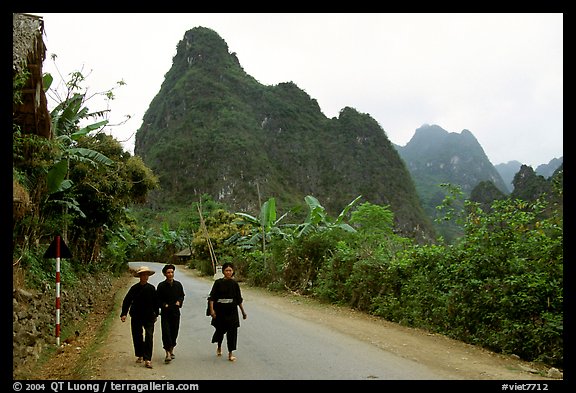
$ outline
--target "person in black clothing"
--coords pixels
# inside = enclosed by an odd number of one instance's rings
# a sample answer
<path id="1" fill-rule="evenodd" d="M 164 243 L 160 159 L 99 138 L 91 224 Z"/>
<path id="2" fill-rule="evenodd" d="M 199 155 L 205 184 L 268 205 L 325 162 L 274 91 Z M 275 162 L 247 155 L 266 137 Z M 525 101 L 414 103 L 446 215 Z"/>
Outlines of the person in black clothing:
<path id="1" fill-rule="evenodd" d="M 217 344 L 217 356 L 222 356 L 222 344 L 224 335 L 226 335 L 228 354 L 229 361 L 235 361 L 237 357 L 233 356 L 233 351 L 237 349 L 237 330 L 240 325 L 238 313 L 238 307 L 241 311 L 244 320 L 248 317 L 243 307 L 243 300 L 239 284 L 233 279 L 234 271 L 233 263 L 223 263 L 222 270 L 224 277 L 216 280 L 213 285 L 209 297 L 209 307 L 211 319 L 211 324 L 215 329 L 211 342 Z"/>
<path id="2" fill-rule="evenodd" d="M 156 294 L 156 289 L 152 284 L 148 283 L 149 276 L 154 275 L 154 271 L 145 266 L 141 266 L 135 273 L 135 277 L 139 277 L 139 282 L 133 285 L 129 290 L 123 300 L 121 313 L 120 317 L 122 322 L 125 322 L 128 312 L 131 318 L 131 329 L 135 355 L 137 358 L 136 362 L 140 363 L 144 360 L 145 367 L 152 368 L 151 360 L 153 351 L 153 342 L 154 326 L 159 314 L 158 310 Z"/>
<path id="3" fill-rule="evenodd" d="M 166 352 L 165 363 L 168 363 L 175 358 L 174 349 L 178 335 L 180 322 L 181 309 L 185 295 L 183 287 L 181 283 L 174 279 L 175 267 L 173 264 L 168 264 L 163 267 L 162 272 L 166 279 L 158 284 L 156 289 L 157 293 L 158 304 L 160 308 L 162 336 L 163 347 Z"/>

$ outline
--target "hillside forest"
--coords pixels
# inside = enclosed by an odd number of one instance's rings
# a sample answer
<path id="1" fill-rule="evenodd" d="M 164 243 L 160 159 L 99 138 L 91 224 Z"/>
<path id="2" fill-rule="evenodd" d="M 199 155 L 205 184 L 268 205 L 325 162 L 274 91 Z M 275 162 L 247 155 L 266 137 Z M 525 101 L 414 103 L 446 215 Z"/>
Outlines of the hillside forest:
<path id="1" fill-rule="evenodd" d="M 71 75 L 57 105 L 49 112 L 50 134 L 46 135 L 21 116 L 31 99 L 27 93 L 32 85 L 41 84 L 44 94 L 55 94 L 52 74 L 34 75 L 29 58 L 24 57 L 13 73 L 13 137 L 12 141 L 13 187 L 12 254 L 14 287 L 34 289 L 54 286 L 55 264 L 43 255 L 55 236 L 61 235 L 73 256 L 62 260 L 62 279 L 72 288 L 86 274 L 100 272 L 116 278 L 127 273 L 129 260 L 183 263 L 205 275 L 213 275 L 218 264 L 234 262 L 237 280 L 274 291 L 292 291 L 327 302 L 343 305 L 406 326 L 421 328 L 500 353 L 515 354 L 524 359 L 563 368 L 563 167 L 546 181 L 545 192 L 503 195 L 490 199 L 490 183 L 469 198 L 455 184 L 443 184 L 447 196 L 437 207 L 439 220 L 449 221 L 460 228 L 459 237 L 448 244 L 441 236 L 423 244 L 395 229 L 395 214 L 390 205 L 370 203 L 357 194 L 337 213 L 327 210 L 320 197 L 307 194 L 296 208 L 282 206 L 280 199 L 255 192 L 254 211 L 237 210 L 217 200 L 215 195 L 203 194 L 197 200 L 165 211 L 160 204 L 148 205 L 147 196 L 162 186 L 156 174 L 139 157 L 123 150 L 119 141 L 104 132 L 109 109 L 89 111 L 86 80 L 80 71 Z M 121 83 L 102 93 L 113 103 L 115 89 L 122 88 Z M 185 261 L 174 255 L 185 249 Z M 527 176 L 516 176 L 515 183 L 521 184 Z M 41 109 L 48 112 L 45 102 Z"/>

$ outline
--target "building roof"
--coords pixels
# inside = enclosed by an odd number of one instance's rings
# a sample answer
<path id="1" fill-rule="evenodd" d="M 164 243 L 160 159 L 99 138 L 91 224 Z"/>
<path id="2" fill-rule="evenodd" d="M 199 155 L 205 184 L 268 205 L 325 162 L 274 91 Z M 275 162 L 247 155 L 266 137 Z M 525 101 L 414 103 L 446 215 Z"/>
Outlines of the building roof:
<path id="1" fill-rule="evenodd" d="M 176 256 L 180 257 L 187 256 L 191 256 L 191 250 L 190 248 L 186 248 L 174 254 Z"/>

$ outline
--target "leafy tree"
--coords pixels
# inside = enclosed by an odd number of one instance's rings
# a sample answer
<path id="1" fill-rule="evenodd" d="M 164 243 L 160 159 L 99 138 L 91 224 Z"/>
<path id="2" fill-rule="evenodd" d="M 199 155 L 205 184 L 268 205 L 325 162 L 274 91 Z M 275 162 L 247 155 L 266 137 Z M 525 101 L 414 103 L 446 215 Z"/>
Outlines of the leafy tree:
<path id="1" fill-rule="evenodd" d="M 470 201 L 479 203 L 482 209 L 485 210 L 489 209 L 493 201 L 503 199 L 507 196 L 495 186 L 493 182 L 489 181 L 482 181 L 470 192 Z"/>
<path id="2" fill-rule="evenodd" d="M 356 210 L 351 213 L 350 223 L 357 227 L 357 229 L 365 233 L 372 233 L 376 235 L 393 235 L 394 215 L 388 206 L 380 206 L 365 202 L 359 206 Z"/>
<path id="3" fill-rule="evenodd" d="M 139 160 L 124 152 L 119 142 L 107 134 L 99 134 L 94 137 L 88 136 L 78 141 L 78 147 L 96 151 L 110 158 L 114 165 L 94 168 L 89 162 L 73 162 L 70 167 L 70 179 L 75 186 L 65 192 L 77 201 L 84 215 L 73 215 L 70 224 L 71 235 L 69 240 L 78 247 L 77 254 L 79 258 L 85 262 L 97 261 L 100 247 L 105 243 L 106 234 L 117 229 L 128 221 L 126 208 L 145 199 L 146 193 L 157 185 L 157 180 L 152 173 L 143 166 Z M 136 184 L 137 190 L 133 190 Z"/>
<path id="4" fill-rule="evenodd" d="M 436 208 L 438 216 L 435 220 L 443 230 L 444 235 L 447 235 L 448 239 L 441 238 L 440 241 L 447 240 L 449 244 L 454 239 L 458 239 L 464 234 L 462 227 L 465 221 L 466 213 L 464 208 L 465 204 L 465 195 L 460 186 L 447 183 L 443 183 L 439 185 L 444 191 L 444 196 L 442 201 Z"/>

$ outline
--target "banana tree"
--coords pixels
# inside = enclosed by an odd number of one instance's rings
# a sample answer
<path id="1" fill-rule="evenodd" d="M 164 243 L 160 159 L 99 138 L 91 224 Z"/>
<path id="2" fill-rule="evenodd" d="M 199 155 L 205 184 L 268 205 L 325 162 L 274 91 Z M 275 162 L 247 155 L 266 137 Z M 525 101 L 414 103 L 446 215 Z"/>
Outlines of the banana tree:
<path id="1" fill-rule="evenodd" d="M 275 198 L 271 197 L 261 206 L 260 213 L 258 217 L 253 216 L 246 213 L 239 212 L 235 214 L 242 219 L 235 221 L 239 224 L 251 224 L 253 229 L 249 236 L 243 236 L 239 234 L 236 239 L 229 240 L 235 242 L 241 247 L 247 249 L 254 249 L 258 244 L 262 244 L 262 251 L 264 266 L 270 270 L 273 280 L 276 280 L 276 272 L 273 264 L 267 266 L 266 251 L 266 244 L 271 241 L 273 236 L 277 236 L 281 238 L 291 237 L 290 234 L 282 231 L 279 224 L 289 213 L 289 211 L 277 219 L 276 205 Z"/>
<path id="2" fill-rule="evenodd" d="M 101 111 L 90 113 L 88 108 L 83 106 L 85 98 L 85 94 L 76 93 L 72 94 L 70 90 L 65 99 L 61 102 L 50 112 L 53 134 L 61 150 L 60 155 L 49 170 L 47 177 L 48 193 L 52 194 L 71 188 L 72 182 L 67 177 L 70 161 L 86 162 L 93 166 L 100 164 L 110 165 L 114 162 L 99 152 L 89 149 L 74 146 L 78 140 L 93 131 L 101 128 L 108 124 L 108 120 L 103 120 L 80 128 L 79 123 L 86 118 L 104 116 L 106 111 Z M 80 73 L 74 73 L 71 80 L 68 84 L 71 89 L 78 88 L 78 81 L 84 79 Z M 44 90 L 49 90 L 53 80 L 52 74 L 46 73 L 43 77 Z"/>
<path id="3" fill-rule="evenodd" d="M 239 236 L 233 240 L 241 247 L 250 249 L 261 243 L 264 252 L 266 243 L 270 241 L 272 236 L 278 236 L 283 238 L 291 236 L 290 234 L 282 231 L 279 224 L 290 212 L 286 213 L 277 219 L 276 205 L 275 198 L 271 197 L 261 206 L 259 216 L 257 217 L 241 212 L 234 213 L 242 219 L 236 221 L 237 224 L 244 225 L 248 224 L 253 226 L 253 231 L 247 236 Z"/>
<path id="4" fill-rule="evenodd" d="M 309 210 L 307 217 L 303 223 L 297 226 L 296 233 L 296 237 L 301 237 L 313 232 L 326 230 L 330 229 L 339 228 L 349 232 L 356 232 L 356 230 L 348 224 L 344 222 L 344 219 L 349 210 L 355 205 L 362 196 L 358 196 L 343 209 L 335 220 L 332 220 L 325 209 L 315 197 L 309 195 L 305 197 L 305 201 L 308 206 Z"/>
<path id="5" fill-rule="evenodd" d="M 112 165 L 113 161 L 99 152 L 91 149 L 77 147 L 76 142 L 81 138 L 87 136 L 90 132 L 100 129 L 109 123 L 106 119 L 80 128 L 79 123 L 86 118 L 103 116 L 104 112 L 89 113 L 88 107 L 83 107 L 85 95 L 76 93 L 57 105 L 50 113 L 52 121 L 52 131 L 60 151 L 60 153 L 47 173 L 47 186 L 48 196 L 47 203 L 52 204 L 62 205 L 66 213 L 69 208 L 77 212 L 80 216 L 85 217 L 77 201 L 70 196 L 53 197 L 58 193 L 64 192 L 73 186 L 73 182 L 68 178 L 70 162 L 73 161 L 86 163 L 94 167 L 101 165 Z M 52 79 L 48 74 L 44 77 L 46 89 L 49 89 Z M 63 235 L 66 241 L 66 228 Z"/>

